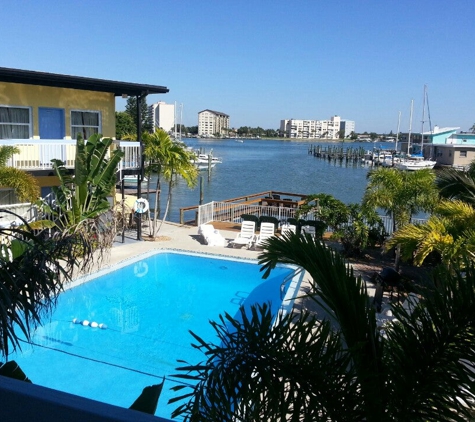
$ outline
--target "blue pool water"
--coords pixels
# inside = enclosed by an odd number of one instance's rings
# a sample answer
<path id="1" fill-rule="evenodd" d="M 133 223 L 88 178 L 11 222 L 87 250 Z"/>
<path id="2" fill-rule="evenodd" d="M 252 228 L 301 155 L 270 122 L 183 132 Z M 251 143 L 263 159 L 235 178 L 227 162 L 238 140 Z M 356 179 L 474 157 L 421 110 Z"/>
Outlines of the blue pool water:
<path id="1" fill-rule="evenodd" d="M 36 331 L 32 340 L 33 346 L 25 344 L 21 354 L 12 355 L 33 383 L 123 407 L 129 407 L 145 386 L 161 382 L 163 375 L 167 378 L 156 415 L 169 418 L 174 406 L 165 405 L 174 394 L 168 390 L 176 383 L 167 376 L 176 372 L 178 358 L 194 364 L 202 360 L 204 356 L 190 346 L 193 341 L 190 330 L 207 340 L 215 340 L 214 332 L 209 322 L 225 312 L 235 315 L 241 304 L 247 307 L 256 303 L 270 302 L 276 315 L 282 304 L 280 284 L 294 270 L 289 267 L 276 267 L 267 280 L 263 280 L 257 263 L 221 259 L 208 255 L 202 256 L 168 252 L 152 254 L 66 291 L 61 295 L 52 318 Z M 106 329 L 94 328 L 71 322 L 74 318 L 107 325 Z"/>

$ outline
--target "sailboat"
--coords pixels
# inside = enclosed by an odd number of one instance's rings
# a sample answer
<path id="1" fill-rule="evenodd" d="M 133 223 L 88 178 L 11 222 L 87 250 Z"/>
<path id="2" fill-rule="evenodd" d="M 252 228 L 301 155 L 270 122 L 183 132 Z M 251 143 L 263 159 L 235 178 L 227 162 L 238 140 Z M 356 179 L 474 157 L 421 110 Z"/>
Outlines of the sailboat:
<path id="1" fill-rule="evenodd" d="M 423 154 L 424 150 L 424 123 L 426 102 L 427 100 L 427 106 L 428 108 L 427 93 L 427 87 L 428 86 L 424 85 L 423 111 L 422 114 L 421 142 L 420 152 L 416 154 L 410 153 L 411 143 L 412 120 L 413 112 L 413 100 L 411 100 L 410 124 L 409 128 L 408 139 L 408 145 L 407 154 L 405 158 L 395 165 L 397 169 L 411 171 L 423 169 L 433 169 L 437 162 L 429 159 L 425 159 Z"/>

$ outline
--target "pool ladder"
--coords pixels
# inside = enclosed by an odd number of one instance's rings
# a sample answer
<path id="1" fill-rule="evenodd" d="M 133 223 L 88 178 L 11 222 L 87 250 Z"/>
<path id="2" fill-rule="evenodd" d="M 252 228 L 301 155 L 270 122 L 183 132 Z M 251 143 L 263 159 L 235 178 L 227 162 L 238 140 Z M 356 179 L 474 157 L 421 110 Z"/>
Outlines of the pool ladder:
<path id="1" fill-rule="evenodd" d="M 287 276 L 285 278 L 281 284 L 280 287 L 280 297 L 282 301 L 284 299 L 284 295 L 285 287 L 293 278 L 303 272 L 305 270 L 304 269 L 300 267 L 294 271 Z"/>

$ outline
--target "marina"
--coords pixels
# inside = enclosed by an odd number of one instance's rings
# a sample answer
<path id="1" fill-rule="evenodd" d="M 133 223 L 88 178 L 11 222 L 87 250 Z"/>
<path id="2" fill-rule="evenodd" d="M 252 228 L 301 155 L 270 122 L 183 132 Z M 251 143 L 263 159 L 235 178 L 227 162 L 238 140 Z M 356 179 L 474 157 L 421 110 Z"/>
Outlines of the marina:
<path id="1" fill-rule="evenodd" d="M 346 203 L 360 203 L 367 183 L 366 176 L 371 166 L 364 163 L 322 160 L 308 154 L 309 142 L 276 140 L 247 140 L 241 143 L 230 140 L 193 139 L 183 139 L 186 145 L 196 150 L 208 151 L 213 150 L 213 156 L 220 157 L 222 162 L 211 169 L 208 177 L 207 172 L 200 172 L 200 179 L 194 189 L 189 188 L 179 178 L 173 188 L 168 221 L 180 222 L 180 208 L 192 207 L 213 201 L 218 201 L 245 196 L 252 192 L 280 191 L 285 192 L 301 192 L 305 194 L 327 193 Z M 163 210 L 168 191 L 168 183 L 162 183 L 161 200 Z M 150 203 L 154 203 L 154 194 L 149 194 L 148 199 Z M 320 143 L 322 147 L 334 146 L 334 143 Z M 156 174 L 151 181 L 151 186 L 155 186 Z"/>

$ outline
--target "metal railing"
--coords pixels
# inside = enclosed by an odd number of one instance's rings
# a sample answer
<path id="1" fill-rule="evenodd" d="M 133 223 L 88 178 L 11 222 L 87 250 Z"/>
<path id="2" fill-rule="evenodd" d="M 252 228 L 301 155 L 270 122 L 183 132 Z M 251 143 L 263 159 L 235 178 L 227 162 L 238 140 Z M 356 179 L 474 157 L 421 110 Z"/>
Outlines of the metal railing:
<path id="1" fill-rule="evenodd" d="M 242 214 L 250 214 L 258 216 L 269 216 L 276 217 L 279 221 L 283 222 L 290 218 L 295 217 L 296 208 L 265 206 L 255 204 L 241 204 L 222 202 L 211 202 L 198 207 L 196 222 L 197 226 L 215 221 L 242 222 Z M 393 226 L 392 217 L 385 215 L 380 215 L 386 232 L 390 236 L 393 232 Z M 410 223 L 417 224 L 422 224 L 428 220 L 424 218 L 412 218 Z M 301 215 L 300 218 L 305 219 L 316 219 L 312 212 L 311 214 Z M 327 231 L 331 231 L 328 227 Z"/>
<path id="2" fill-rule="evenodd" d="M 304 271 L 306 271 L 301 267 L 299 267 L 287 276 L 284 279 L 280 286 L 280 296 L 281 300 L 283 300 L 285 295 L 285 286 L 290 282 L 298 275 L 299 275 Z"/>
<path id="3" fill-rule="evenodd" d="M 296 208 L 257 205 L 251 204 L 241 204 L 222 202 L 212 202 L 207 204 L 199 206 L 198 209 L 197 225 L 205 224 L 214 221 L 220 221 L 241 222 L 243 214 L 250 214 L 258 216 L 269 216 L 277 218 L 280 221 L 285 221 L 291 217 L 295 217 Z"/>
<path id="4" fill-rule="evenodd" d="M 36 206 L 30 203 L 18 203 L 20 204 L 4 205 L 0 205 L 0 209 L 5 209 L 12 212 L 21 217 L 28 222 L 36 221 L 38 218 L 38 210 Z M 5 213 L 0 213 L 0 227 L 8 227 L 23 224 L 23 221 L 19 219 L 14 215 L 9 213 L 3 212 Z"/>

